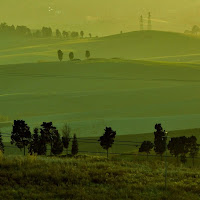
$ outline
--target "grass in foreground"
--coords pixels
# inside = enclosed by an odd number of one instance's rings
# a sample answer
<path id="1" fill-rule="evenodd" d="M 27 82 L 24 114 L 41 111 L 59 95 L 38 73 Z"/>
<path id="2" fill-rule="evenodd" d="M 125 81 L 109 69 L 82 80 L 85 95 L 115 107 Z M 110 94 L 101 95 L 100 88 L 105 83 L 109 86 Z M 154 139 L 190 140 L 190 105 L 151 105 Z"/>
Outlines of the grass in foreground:
<path id="1" fill-rule="evenodd" d="M 186 200 L 191 199 L 196 200 L 200 198 L 200 190 L 199 186 L 200 180 L 200 175 L 199 168 L 188 168 L 182 167 L 178 168 L 171 164 L 168 167 L 168 191 L 164 193 L 164 162 L 158 161 L 154 162 L 134 161 L 135 162 L 125 161 L 107 160 L 104 158 L 95 156 L 83 156 L 75 158 L 58 158 L 54 157 L 50 158 L 30 156 L 22 157 L 18 156 L 16 157 L 10 156 L 2 157 L 1 155 L 0 164 L 0 199 L 42 199 L 85 199 L 90 200 L 97 199 L 135 199 L 139 200 L 146 199 L 150 200 L 163 199 L 173 200 L 176 199 Z"/>

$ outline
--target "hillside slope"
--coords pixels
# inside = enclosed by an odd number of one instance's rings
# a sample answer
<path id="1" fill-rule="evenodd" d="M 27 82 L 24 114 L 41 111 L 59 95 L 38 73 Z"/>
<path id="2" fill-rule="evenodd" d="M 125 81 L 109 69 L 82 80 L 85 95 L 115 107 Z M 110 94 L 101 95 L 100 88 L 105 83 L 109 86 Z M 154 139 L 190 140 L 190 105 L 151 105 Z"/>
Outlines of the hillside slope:
<path id="1" fill-rule="evenodd" d="M 151 60 L 160 61 L 187 62 L 200 62 L 200 38 L 194 37 L 179 33 L 156 31 L 135 31 L 131 32 L 99 38 L 87 38 L 74 40 L 50 38 L 25 38 L 27 39 L 19 38 L 20 39 L 14 38 L 11 39 L 7 38 L 0 38 L 1 45 L 0 50 L 0 64 L 11 64 L 28 62 L 49 61 L 57 61 L 57 50 L 60 49 L 64 52 L 64 60 L 69 60 L 68 55 L 71 50 L 75 53 L 75 58 L 84 59 L 86 50 L 90 50 L 92 58 L 113 58 L 117 57 L 127 59 Z"/>
<path id="2" fill-rule="evenodd" d="M 100 136 L 105 126 L 111 126 L 115 129 L 119 135 L 152 132 L 154 128 L 155 123 L 162 123 L 165 129 L 170 130 L 192 128 L 199 128 L 200 104 L 200 96 L 199 92 L 200 80 L 200 65 L 196 64 L 172 63 L 121 60 L 117 59 L 110 60 L 103 59 L 75 62 L 59 62 L 31 64 L 5 65 L 0 66 L 0 99 L 1 111 L 0 115 L 10 117 L 10 119 L 24 119 L 31 127 L 40 125 L 44 121 L 53 121 L 55 125 L 59 127 L 66 121 L 72 124 L 74 132 L 81 136 Z"/>

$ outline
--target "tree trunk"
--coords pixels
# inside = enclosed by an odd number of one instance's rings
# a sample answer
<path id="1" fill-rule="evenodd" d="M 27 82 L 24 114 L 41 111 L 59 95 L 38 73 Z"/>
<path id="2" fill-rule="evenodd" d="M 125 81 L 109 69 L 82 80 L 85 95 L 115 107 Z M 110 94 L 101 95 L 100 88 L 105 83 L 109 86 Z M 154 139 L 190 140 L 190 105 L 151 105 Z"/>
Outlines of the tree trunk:
<path id="1" fill-rule="evenodd" d="M 25 144 L 24 146 L 24 157 L 25 155 Z"/>
<path id="2" fill-rule="evenodd" d="M 66 157 L 68 154 L 68 148 L 66 148 Z"/>
<path id="3" fill-rule="evenodd" d="M 51 143 L 51 147 L 50 156 L 52 156 L 52 140 Z"/>
<path id="4" fill-rule="evenodd" d="M 108 148 L 107 150 L 107 160 L 108 158 Z"/>
<path id="5" fill-rule="evenodd" d="M 193 168 L 194 166 L 194 156 L 193 158 Z"/>

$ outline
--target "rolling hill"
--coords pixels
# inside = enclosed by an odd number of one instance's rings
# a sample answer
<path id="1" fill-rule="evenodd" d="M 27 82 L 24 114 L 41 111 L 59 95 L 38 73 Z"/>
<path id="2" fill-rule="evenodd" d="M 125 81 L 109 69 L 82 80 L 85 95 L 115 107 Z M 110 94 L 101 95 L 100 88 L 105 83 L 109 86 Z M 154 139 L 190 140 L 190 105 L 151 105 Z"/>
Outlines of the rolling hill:
<path id="1" fill-rule="evenodd" d="M 82 137 L 91 136 L 97 136 L 101 135 L 105 126 L 111 126 L 120 135 L 153 132 L 155 123 L 161 123 L 166 130 L 172 130 L 194 128 L 199 128 L 200 100 L 199 88 L 200 80 L 200 64 L 173 63 L 142 61 L 134 61 L 118 59 L 92 59 L 83 61 L 69 62 L 59 62 L 5 65 L 0 65 L 0 100 L 1 110 L 0 115 L 9 117 L 9 119 L 24 119 L 31 127 L 40 126 L 43 121 L 52 121 L 59 129 L 66 122 L 70 123 L 77 135 Z M 11 128 L 10 124 L 6 129 L 4 121 L 4 126 L 2 130 L 9 132 Z"/>
<path id="2" fill-rule="evenodd" d="M 27 63 L 43 61 L 57 61 L 57 50 L 60 49 L 64 52 L 64 60 L 68 60 L 68 53 L 73 50 L 76 58 L 84 59 L 85 53 L 86 50 L 90 50 L 92 58 L 116 58 L 144 60 L 160 61 L 183 62 L 200 62 L 200 38 L 179 33 L 158 31 L 135 31 L 126 33 L 97 38 L 88 38 L 73 40 L 50 38 L 19 38 L 1 37 L 0 40 L 1 44 L 0 51 L 0 64 L 4 64 Z"/>

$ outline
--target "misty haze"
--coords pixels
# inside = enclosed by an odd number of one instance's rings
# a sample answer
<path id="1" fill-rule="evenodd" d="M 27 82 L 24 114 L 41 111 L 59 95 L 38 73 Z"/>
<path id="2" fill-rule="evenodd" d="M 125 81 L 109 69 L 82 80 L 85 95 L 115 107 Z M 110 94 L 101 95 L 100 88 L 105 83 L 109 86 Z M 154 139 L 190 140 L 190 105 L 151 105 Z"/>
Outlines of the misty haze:
<path id="1" fill-rule="evenodd" d="M 170 0 L 166 1 L 152 0 L 97 1 L 87 0 L 83 1 L 65 0 L 7 0 L 0 5 L 0 149 L 0 199 L 98 199 L 130 199 L 159 200 L 164 199 L 175 200 L 200 200 L 199 148 L 200 142 L 200 2 L 196 0 Z"/>

